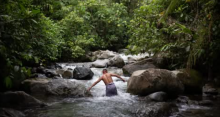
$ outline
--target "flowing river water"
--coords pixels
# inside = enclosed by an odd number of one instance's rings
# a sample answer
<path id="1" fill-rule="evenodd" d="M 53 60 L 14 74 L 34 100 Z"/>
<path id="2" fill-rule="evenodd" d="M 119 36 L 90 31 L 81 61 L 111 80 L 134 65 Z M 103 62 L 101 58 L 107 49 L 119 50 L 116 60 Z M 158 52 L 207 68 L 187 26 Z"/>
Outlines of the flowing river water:
<path id="1" fill-rule="evenodd" d="M 138 96 L 132 95 L 126 92 L 127 84 L 126 82 L 122 82 L 120 79 L 113 77 L 113 79 L 118 91 L 118 95 L 111 97 L 105 97 L 105 86 L 102 81 L 92 88 L 91 91 L 93 97 L 73 98 L 50 98 L 40 99 L 49 104 L 49 107 L 41 108 L 33 110 L 28 110 L 28 116 L 33 117 L 131 117 L 142 116 L 138 112 L 144 111 L 145 108 L 140 108 L 147 105 L 148 103 L 140 99 Z M 171 114 L 171 117 L 220 117 L 220 101 L 216 100 L 215 106 L 208 107 L 196 105 L 180 104 L 178 107 L 179 112 Z M 94 77 L 90 80 L 79 80 L 76 82 L 81 82 L 88 87 L 92 85 L 102 74 L 102 68 L 91 68 L 94 73 Z M 91 63 L 59 63 L 65 69 L 69 68 L 73 69 L 77 66 L 84 66 Z M 120 75 L 127 80 L 130 78 L 123 76 L 122 69 L 116 68 L 108 68 L 108 71 L 112 73 L 116 73 Z M 121 55 L 126 62 L 128 56 Z M 143 55 L 140 57 L 144 57 Z"/>

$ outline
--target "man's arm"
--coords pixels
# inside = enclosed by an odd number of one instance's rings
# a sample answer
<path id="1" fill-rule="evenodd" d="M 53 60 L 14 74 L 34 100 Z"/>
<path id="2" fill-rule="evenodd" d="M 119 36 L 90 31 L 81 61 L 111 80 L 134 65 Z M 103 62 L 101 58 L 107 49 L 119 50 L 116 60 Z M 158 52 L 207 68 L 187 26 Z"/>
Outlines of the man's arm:
<path id="1" fill-rule="evenodd" d="M 93 86 L 94 86 L 102 80 L 102 77 L 100 77 L 96 82 L 95 81 L 89 89 L 88 87 L 88 91 L 90 91 Z"/>
<path id="2" fill-rule="evenodd" d="M 121 79 L 124 83 L 126 81 L 120 76 L 116 74 L 111 74 L 111 76 L 114 76 Z"/>

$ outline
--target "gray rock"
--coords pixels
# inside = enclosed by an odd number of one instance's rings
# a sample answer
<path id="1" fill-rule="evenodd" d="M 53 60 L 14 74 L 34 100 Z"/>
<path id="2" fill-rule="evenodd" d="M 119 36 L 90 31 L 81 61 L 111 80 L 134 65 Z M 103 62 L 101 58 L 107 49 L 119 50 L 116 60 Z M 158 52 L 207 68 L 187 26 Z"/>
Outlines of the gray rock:
<path id="1" fill-rule="evenodd" d="M 125 64 L 124 60 L 118 55 L 114 56 L 116 57 L 111 58 L 108 64 L 110 66 L 114 66 L 120 68 L 122 68 Z"/>
<path id="2" fill-rule="evenodd" d="M 144 105 L 145 106 L 138 107 L 138 110 L 133 110 L 136 112 L 132 112 L 136 114 L 136 116 L 141 117 L 165 117 L 170 115 L 175 112 L 178 112 L 178 109 L 176 105 L 172 103 L 163 102 L 160 102 L 156 103 L 152 103 Z"/>
<path id="3" fill-rule="evenodd" d="M 210 106 L 214 104 L 213 101 L 209 100 L 202 100 L 204 101 L 199 101 L 199 105 L 206 106 Z"/>
<path id="4" fill-rule="evenodd" d="M 67 70 L 74 70 L 72 68 L 68 68 Z"/>
<path id="5" fill-rule="evenodd" d="M 39 107 L 46 106 L 46 104 L 37 99 L 22 91 L 18 91 L 14 92 L 7 92 L 0 94 L 0 107 L 9 108 L 15 108 L 19 110 L 21 110 L 35 107 Z"/>
<path id="6" fill-rule="evenodd" d="M 107 50 L 105 51 L 100 51 L 100 52 L 97 56 L 98 59 L 108 59 L 113 57 L 117 54 L 116 53 L 112 51 Z"/>
<path id="7" fill-rule="evenodd" d="M 179 96 L 176 100 L 177 103 L 188 104 L 190 101 L 189 97 L 185 96 Z"/>
<path id="8" fill-rule="evenodd" d="M 161 91 L 162 92 L 157 92 L 153 93 L 148 96 L 151 100 L 161 102 L 166 100 L 167 98 L 167 94 L 166 93 Z"/>
<path id="9" fill-rule="evenodd" d="M 203 89 L 203 96 L 214 96 L 218 95 L 218 89 L 211 84 L 206 84 L 204 85 L 202 91 Z"/>
<path id="10" fill-rule="evenodd" d="M 137 60 L 136 59 L 132 57 L 128 57 L 128 59 L 127 64 L 131 64 L 136 62 Z"/>
<path id="11" fill-rule="evenodd" d="M 73 74 L 72 71 L 68 70 L 66 71 L 62 74 L 63 79 L 64 78 L 68 78 L 67 79 L 73 78 Z"/>
<path id="12" fill-rule="evenodd" d="M 20 111 L 8 108 L 0 108 L 0 117 L 25 117 L 25 114 Z"/>
<path id="13" fill-rule="evenodd" d="M 174 76 L 172 72 L 167 70 L 161 69 L 155 69 L 151 68 L 151 69 L 137 71 L 133 73 L 131 77 L 129 78 L 127 88 L 127 92 L 137 95 L 141 95 L 144 96 L 158 91 L 162 91 L 166 92 L 169 96 L 175 96 L 182 93 L 184 91 L 184 87 L 182 83 L 177 79 Z"/>
<path id="14" fill-rule="evenodd" d="M 57 74 L 61 74 L 61 75 L 66 71 L 62 69 L 58 69 L 56 72 Z"/>
<path id="15" fill-rule="evenodd" d="M 47 69 L 45 71 L 45 75 L 49 78 L 51 78 L 55 76 L 59 76 L 59 74 L 57 74 L 55 70 Z"/>
<path id="16" fill-rule="evenodd" d="M 152 59 L 150 58 L 146 59 L 145 59 L 134 63 L 125 65 L 123 68 L 123 73 L 126 75 L 130 75 L 134 72 L 139 70 L 143 70 L 151 68 L 156 68 L 156 66 L 154 64 Z"/>
<path id="17" fill-rule="evenodd" d="M 92 63 L 92 67 L 100 68 L 104 68 L 108 66 L 109 60 L 108 59 L 100 60 L 99 59 L 97 60 Z"/>
<path id="18" fill-rule="evenodd" d="M 90 68 L 82 67 L 76 67 L 73 72 L 73 77 L 74 79 L 83 80 L 88 80 L 92 79 L 92 78 L 94 74 Z"/>
<path id="19" fill-rule="evenodd" d="M 67 79 L 45 79 L 38 78 L 34 79 L 28 79 L 22 82 L 22 85 L 27 92 L 28 90 L 31 94 L 36 95 L 40 95 L 55 96 L 72 97 L 84 97 L 91 96 L 91 93 L 87 91 L 87 90 L 84 84 L 80 83 L 76 81 L 74 81 Z"/>
<path id="20" fill-rule="evenodd" d="M 186 96 L 179 96 L 176 100 L 177 103 L 179 104 L 183 104 L 194 105 L 198 105 L 199 103 L 199 102 L 194 100 L 190 100 L 190 98 Z"/>
<path id="21" fill-rule="evenodd" d="M 62 77 L 58 76 L 54 76 L 53 79 L 64 79 Z"/>
<path id="22" fill-rule="evenodd" d="M 41 67 L 36 68 L 36 73 L 39 73 L 44 74 L 45 72 L 45 68 L 43 66 L 39 66 Z"/>
<path id="23" fill-rule="evenodd" d="M 119 55 L 115 52 L 107 50 L 103 51 L 101 50 L 97 50 L 99 51 L 92 52 L 92 56 L 89 58 L 92 58 L 92 60 L 99 59 L 108 59 L 112 58 L 116 55 Z"/>

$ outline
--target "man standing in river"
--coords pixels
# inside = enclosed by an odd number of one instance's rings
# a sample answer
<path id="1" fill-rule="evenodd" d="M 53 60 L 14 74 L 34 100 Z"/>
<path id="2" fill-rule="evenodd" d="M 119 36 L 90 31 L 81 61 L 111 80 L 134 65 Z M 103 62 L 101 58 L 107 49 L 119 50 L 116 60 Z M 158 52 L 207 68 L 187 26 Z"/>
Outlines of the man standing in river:
<path id="1" fill-rule="evenodd" d="M 102 80 L 105 84 L 106 86 L 106 96 L 112 96 L 117 95 L 117 90 L 114 83 L 113 84 L 112 76 L 118 77 L 119 78 L 123 81 L 125 82 L 125 80 L 118 75 L 114 74 L 108 73 L 107 69 L 103 69 L 103 74 L 97 81 L 92 84 L 92 86 L 87 90 L 90 91 L 90 89 Z"/>

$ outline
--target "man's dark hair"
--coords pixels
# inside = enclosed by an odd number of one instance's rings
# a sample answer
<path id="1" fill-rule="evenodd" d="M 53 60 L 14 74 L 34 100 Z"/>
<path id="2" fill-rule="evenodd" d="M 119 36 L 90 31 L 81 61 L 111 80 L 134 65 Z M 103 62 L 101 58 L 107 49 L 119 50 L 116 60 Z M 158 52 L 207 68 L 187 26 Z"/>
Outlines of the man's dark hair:
<path id="1" fill-rule="evenodd" d="M 103 69 L 102 71 L 106 71 L 107 73 L 107 69 Z"/>

